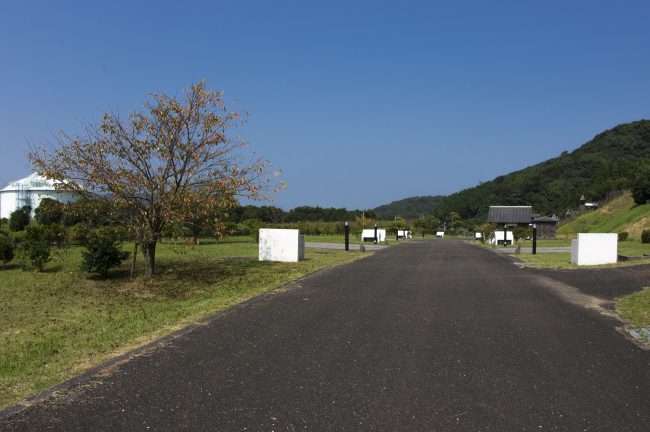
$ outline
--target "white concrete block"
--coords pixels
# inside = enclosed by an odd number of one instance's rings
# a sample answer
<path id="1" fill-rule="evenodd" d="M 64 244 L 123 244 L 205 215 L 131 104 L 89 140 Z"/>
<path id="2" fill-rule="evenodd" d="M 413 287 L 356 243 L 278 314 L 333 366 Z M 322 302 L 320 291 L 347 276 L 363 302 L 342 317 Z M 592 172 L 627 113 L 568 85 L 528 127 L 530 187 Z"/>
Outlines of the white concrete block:
<path id="1" fill-rule="evenodd" d="M 296 262 L 304 260 L 304 236 L 299 234 L 299 230 L 295 229 L 260 229 L 259 234 L 259 261 L 266 261 Z"/>
<path id="2" fill-rule="evenodd" d="M 370 229 L 364 229 L 362 232 L 362 241 L 366 240 L 367 241 L 373 241 L 375 236 L 374 232 L 374 228 Z M 386 230 L 384 229 L 377 229 L 377 238 L 378 242 L 382 242 L 386 240 Z"/>
<path id="3" fill-rule="evenodd" d="M 412 238 L 412 234 L 411 231 L 407 230 L 398 230 L 398 237 L 409 239 L 407 238 Z"/>
<path id="4" fill-rule="evenodd" d="M 490 243 L 494 245 L 499 244 L 500 241 L 502 245 L 503 244 L 504 236 L 504 232 L 502 231 L 495 231 L 493 236 L 490 240 Z M 507 231 L 506 234 L 506 242 L 510 244 L 514 244 L 514 236 L 512 231 Z"/>
<path id="5" fill-rule="evenodd" d="M 571 263 L 579 265 L 598 265 L 603 264 L 616 263 L 618 259 L 618 233 L 579 233 L 576 240 L 572 240 L 571 251 Z"/>
<path id="6" fill-rule="evenodd" d="M 445 234 L 444 231 L 437 231 L 436 233 L 436 237 L 444 238 Z"/>
<path id="7" fill-rule="evenodd" d="M 482 234 L 480 232 L 476 232 L 475 235 L 475 239 L 480 239 L 482 238 Z"/>

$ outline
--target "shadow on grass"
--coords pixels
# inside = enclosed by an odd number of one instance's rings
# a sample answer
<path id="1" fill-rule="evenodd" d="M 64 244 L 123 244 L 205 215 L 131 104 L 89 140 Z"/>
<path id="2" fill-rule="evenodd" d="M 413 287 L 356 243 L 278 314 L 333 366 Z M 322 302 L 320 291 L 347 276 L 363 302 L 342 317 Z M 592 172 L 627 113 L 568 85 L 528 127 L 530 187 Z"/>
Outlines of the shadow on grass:
<path id="1" fill-rule="evenodd" d="M 130 278 L 130 265 L 109 271 L 107 277 L 86 274 L 87 280 L 97 283 L 99 289 L 109 289 L 126 296 L 166 299 L 180 299 L 189 297 L 195 294 L 213 290 L 215 285 L 225 281 L 232 282 L 232 287 L 236 287 L 242 284 L 247 284 L 251 274 L 272 273 L 279 270 L 272 269 L 277 263 L 259 261 L 255 258 L 237 257 L 206 260 L 161 260 L 157 263 L 155 276 L 151 278 L 145 276 L 143 266 L 136 266 L 136 274 L 135 278 Z"/>

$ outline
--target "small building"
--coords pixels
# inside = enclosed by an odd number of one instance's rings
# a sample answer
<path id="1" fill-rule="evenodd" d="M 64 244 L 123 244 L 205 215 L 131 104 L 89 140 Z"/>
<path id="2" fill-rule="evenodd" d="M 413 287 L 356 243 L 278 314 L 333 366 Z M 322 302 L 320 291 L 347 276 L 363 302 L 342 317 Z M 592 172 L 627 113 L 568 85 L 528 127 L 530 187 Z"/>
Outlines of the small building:
<path id="1" fill-rule="evenodd" d="M 527 227 L 530 225 L 532 218 L 532 206 L 490 206 L 488 214 L 488 223 L 493 223 L 504 228 L 502 229 L 504 230 L 495 232 L 495 240 L 496 244 L 503 244 L 504 246 L 510 242 L 511 245 L 513 240 L 508 237 L 507 238 L 508 228 Z"/>
<path id="2" fill-rule="evenodd" d="M 595 210 L 599 208 L 599 203 L 597 202 L 587 202 L 585 197 L 583 193 L 580 198 L 580 204 L 579 208 L 581 212 L 593 210 Z"/>
<path id="3" fill-rule="evenodd" d="M 536 225 L 537 231 L 537 239 L 554 239 L 556 236 L 556 231 L 559 224 L 559 219 L 555 214 L 550 217 L 539 215 L 533 215 L 532 223 Z"/>
<path id="4" fill-rule="evenodd" d="M 13 182 L 0 191 L 0 218 L 9 218 L 11 213 L 25 206 L 30 206 L 33 212 L 44 198 L 48 198 L 65 203 L 73 202 L 76 198 L 76 193 L 69 191 L 56 190 L 54 181 L 34 173 L 27 177 Z"/>
<path id="5" fill-rule="evenodd" d="M 493 223 L 511 228 L 519 226 L 528 227 L 532 219 L 532 206 L 490 206 L 488 214 L 488 223 Z"/>

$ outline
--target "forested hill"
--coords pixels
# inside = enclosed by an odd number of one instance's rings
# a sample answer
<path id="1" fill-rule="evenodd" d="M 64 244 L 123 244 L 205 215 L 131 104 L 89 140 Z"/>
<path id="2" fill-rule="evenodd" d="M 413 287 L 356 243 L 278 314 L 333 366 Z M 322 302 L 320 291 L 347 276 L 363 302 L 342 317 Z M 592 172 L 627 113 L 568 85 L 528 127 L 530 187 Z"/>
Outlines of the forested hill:
<path id="1" fill-rule="evenodd" d="M 434 213 L 442 219 L 452 211 L 458 212 L 464 220 L 480 223 L 484 222 L 490 205 L 532 205 L 535 212 L 561 215 L 568 209 L 576 208 L 583 193 L 588 201 L 601 199 L 609 191 L 629 188 L 640 164 L 650 164 L 650 120 L 641 120 L 619 125 L 598 135 L 571 153 L 565 151 L 560 156 L 515 172 L 501 176 L 475 187 L 466 189 L 448 196 L 423 196 L 406 198 L 373 209 L 380 218 L 386 219 L 401 216 L 405 218 L 414 218 L 424 214 Z"/>
<path id="2" fill-rule="evenodd" d="M 571 153 L 565 151 L 560 156 L 516 172 L 501 176 L 475 187 L 460 191 L 444 198 L 437 203 L 435 214 L 442 216 L 456 210 L 463 219 L 483 223 L 490 205 L 532 205 L 535 212 L 546 214 L 562 214 L 578 205 L 580 196 L 584 194 L 587 200 L 597 200 L 602 197 L 609 191 L 629 188 L 639 166 L 650 163 L 650 120 L 642 120 L 619 125 L 598 135 Z"/>
<path id="3" fill-rule="evenodd" d="M 381 219 L 391 219 L 398 216 L 408 219 L 412 219 L 417 218 L 423 215 L 427 215 L 433 213 L 437 205 L 444 196 L 417 196 L 403 199 L 398 201 L 394 201 L 389 204 L 382 205 L 374 209 L 375 214 Z"/>

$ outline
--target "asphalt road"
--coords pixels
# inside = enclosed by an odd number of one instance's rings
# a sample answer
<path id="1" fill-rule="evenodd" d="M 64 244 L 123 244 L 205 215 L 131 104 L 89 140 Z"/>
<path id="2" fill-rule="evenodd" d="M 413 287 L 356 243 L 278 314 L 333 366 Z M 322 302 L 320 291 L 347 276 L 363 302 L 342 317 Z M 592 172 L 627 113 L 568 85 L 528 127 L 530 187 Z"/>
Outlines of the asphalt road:
<path id="1" fill-rule="evenodd" d="M 618 322 L 594 310 L 564 300 L 557 292 L 558 281 L 516 267 L 508 257 L 456 241 L 417 241 L 376 252 L 372 257 L 315 274 L 291 288 L 241 304 L 161 348 L 108 369 L 43 402 L 19 412 L 0 422 L 1 430 L 130 431 L 544 431 L 648 431 L 650 423 L 650 352 L 639 348 L 614 329 Z"/>

